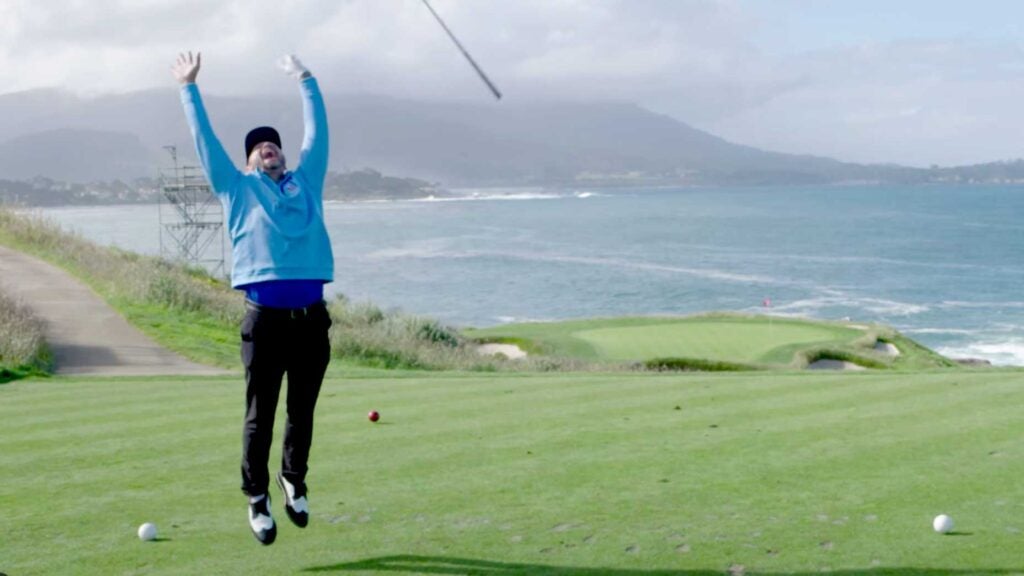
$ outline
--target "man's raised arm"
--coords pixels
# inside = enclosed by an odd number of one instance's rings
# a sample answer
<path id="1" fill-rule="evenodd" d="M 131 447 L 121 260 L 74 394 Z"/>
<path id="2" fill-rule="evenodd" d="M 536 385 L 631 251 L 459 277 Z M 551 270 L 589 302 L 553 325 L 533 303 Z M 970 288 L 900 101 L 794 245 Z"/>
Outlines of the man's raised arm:
<path id="1" fill-rule="evenodd" d="M 307 178 L 311 180 L 317 190 L 321 190 L 326 175 L 329 153 L 329 137 L 325 105 L 316 80 L 308 69 L 292 54 L 282 58 L 279 65 L 286 73 L 299 79 L 303 99 L 304 135 L 298 166 Z"/>
<path id="2" fill-rule="evenodd" d="M 199 159 L 215 193 L 220 194 L 229 191 L 240 173 L 215 135 L 208 117 L 195 81 L 201 66 L 201 53 L 180 53 L 172 69 L 172 73 L 181 85 L 181 99 Z"/>

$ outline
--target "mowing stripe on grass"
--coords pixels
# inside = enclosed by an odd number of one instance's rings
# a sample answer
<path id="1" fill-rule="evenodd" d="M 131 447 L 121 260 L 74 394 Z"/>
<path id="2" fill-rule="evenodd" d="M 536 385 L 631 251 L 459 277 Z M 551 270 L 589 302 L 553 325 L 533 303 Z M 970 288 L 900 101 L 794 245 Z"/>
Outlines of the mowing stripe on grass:
<path id="1" fill-rule="evenodd" d="M 267 573 L 613 574 L 705 576 L 743 565 L 746 574 L 811 575 L 825 569 L 848 576 L 878 567 L 875 573 L 923 576 L 1009 573 L 1022 567 L 1018 553 L 1024 514 L 1022 422 L 1018 407 L 1024 404 L 1024 372 L 1014 371 L 903 374 L 557 374 L 547 375 L 405 374 L 328 379 L 319 403 L 310 477 L 311 526 L 301 531 L 287 524 L 275 493 L 280 534 L 276 545 L 262 549 L 249 534 L 238 477 L 242 389 L 233 379 L 163 381 L 148 379 L 61 379 L 18 381 L 0 388 L 0 471 L 0 571 L 12 574 L 238 574 L 257 564 Z M 949 512 L 967 536 L 941 537 L 931 532 L 930 519 Z M 136 540 L 134 529 L 145 520 L 155 522 L 166 541 L 146 545 Z M 381 423 L 367 422 L 368 409 L 381 410 Z"/>

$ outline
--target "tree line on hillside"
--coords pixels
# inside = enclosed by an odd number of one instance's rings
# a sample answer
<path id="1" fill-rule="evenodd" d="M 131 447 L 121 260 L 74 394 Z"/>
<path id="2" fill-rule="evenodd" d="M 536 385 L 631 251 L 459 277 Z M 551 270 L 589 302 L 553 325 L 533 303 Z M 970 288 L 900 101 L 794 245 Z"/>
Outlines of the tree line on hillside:
<path id="1" fill-rule="evenodd" d="M 781 185 L 865 185 L 994 184 L 1011 185 L 1024 184 L 1024 158 L 969 166 L 918 168 L 882 165 L 851 165 L 836 163 L 833 171 L 821 173 L 769 170 L 652 172 L 645 171 L 565 174 L 548 174 L 545 179 L 494 182 L 508 186 L 519 185 L 576 187 L 697 186 L 735 185 L 740 186 Z M 24 206 L 103 205 L 159 202 L 161 198 L 161 179 L 152 177 L 79 183 L 39 176 L 26 180 L 0 180 L 0 204 Z M 324 188 L 324 199 L 330 201 L 397 200 L 447 196 L 451 193 L 440 184 L 417 178 L 389 176 L 369 167 L 357 170 L 328 173 Z"/>
<path id="2" fill-rule="evenodd" d="M 161 200 L 161 180 L 157 178 L 137 178 L 126 182 L 119 179 L 86 183 L 67 182 L 39 176 L 28 180 L 10 180 L 0 179 L 0 204 L 19 206 L 43 207 L 71 205 L 97 205 L 155 203 Z M 444 196 L 447 192 L 438 185 L 419 179 L 387 176 L 374 169 L 367 168 L 343 173 L 329 172 L 324 187 L 324 199 L 330 201 L 353 201 L 424 198 L 430 196 Z"/>

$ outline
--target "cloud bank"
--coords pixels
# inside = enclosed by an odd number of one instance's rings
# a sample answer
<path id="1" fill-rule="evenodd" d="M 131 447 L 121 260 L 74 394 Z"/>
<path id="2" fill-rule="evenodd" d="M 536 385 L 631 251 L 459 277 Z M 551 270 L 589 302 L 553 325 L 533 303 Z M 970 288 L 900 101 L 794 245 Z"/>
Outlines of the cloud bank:
<path id="1" fill-rule="evenodd" d="M 1015 141 L 1024 128 L 1024 115 L 1016 101 L 1024 85 L 1024 53 L 1014 41 L 995 38 L 882 38 L 800 52 L 771 51 L 774 17 L 742 0 L 434 0 L 433 5 L 509 99 L 629 100 L 740 143 L 778 151 L 826 155 L 849 161 L 951 165 L 1022 156 Z M 222 94 L 280 93 L 293 89 L 272 64 L 282 53 L 297 53 L 331 92 L 382 93 L 397 97 L 489 101 L 489 94 L 419 0 L 262 0 L 232 1 L 180 0 L 7 0 L 0 5 L 0 65 L 8 73 L 0 94 L 42 87 L 64 87 L 86 95 L 175 86 L 168 69 L 179 50 L 202 50 L 205 64 L 198 80 L 205 90 Z"/>

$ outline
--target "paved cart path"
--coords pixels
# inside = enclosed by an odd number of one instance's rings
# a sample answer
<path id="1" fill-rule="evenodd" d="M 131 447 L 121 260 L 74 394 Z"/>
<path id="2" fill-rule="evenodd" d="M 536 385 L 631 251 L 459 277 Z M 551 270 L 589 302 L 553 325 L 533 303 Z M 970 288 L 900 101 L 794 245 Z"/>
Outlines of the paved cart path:
<path id="1" fill-rule="evenodd" d="M 42 260 L 0 245 L 0 291 L 27 306 L 47 324 L 45 336 L 54 356 L 55 373 L 63 375 L 212 375 L 229 373 L 224 370 L 194 363 L 162 347 L 131 325 L 90 288 L 67 272 Z"/>

